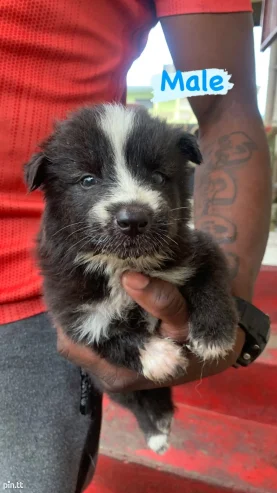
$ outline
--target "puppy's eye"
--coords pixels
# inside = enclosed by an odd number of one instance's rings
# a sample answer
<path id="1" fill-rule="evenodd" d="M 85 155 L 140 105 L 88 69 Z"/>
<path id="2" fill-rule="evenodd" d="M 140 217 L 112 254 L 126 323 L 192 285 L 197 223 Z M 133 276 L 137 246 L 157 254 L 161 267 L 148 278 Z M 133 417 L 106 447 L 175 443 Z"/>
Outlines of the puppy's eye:
<path id="1" fill-rule="evenodd" d="M 162 173 L 158 172 L 155 172 L 152 174 L 152 178 L 155 184 L 159 185 L 163 185 L 165 183 L 166 179 L 166 178 Z"/>
<path id="2" fill-rule="evenodd" d="M 97 178 L 92 175 L 88 175 L 82 178 L 80 184 L 81 182 L 82 187 L 86 189 L 91 187 L 97 183 Z"/>

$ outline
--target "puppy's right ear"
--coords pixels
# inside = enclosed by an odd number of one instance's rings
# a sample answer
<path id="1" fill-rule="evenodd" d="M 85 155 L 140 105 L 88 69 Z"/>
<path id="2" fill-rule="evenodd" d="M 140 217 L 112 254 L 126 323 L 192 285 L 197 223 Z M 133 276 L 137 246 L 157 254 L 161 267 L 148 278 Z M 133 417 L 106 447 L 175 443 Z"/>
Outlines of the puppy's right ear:
<path id="1" fill-rule="evenodd" d="M 45 156 L 43 152 L 39 152 L 34 154 L 30 161 L 24 166 L 24 173 L 25 181 L 27 185 L 29 192 L 31 192 L 39 188 L 43 184 L 45 177 L 45 171 L 47 162 L 47 158 Z"/>

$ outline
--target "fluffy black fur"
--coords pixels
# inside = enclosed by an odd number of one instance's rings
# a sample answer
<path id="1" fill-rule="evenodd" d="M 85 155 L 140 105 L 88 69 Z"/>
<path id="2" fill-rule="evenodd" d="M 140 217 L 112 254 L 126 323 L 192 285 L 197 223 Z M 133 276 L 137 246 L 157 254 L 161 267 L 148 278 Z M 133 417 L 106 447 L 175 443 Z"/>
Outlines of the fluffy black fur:
<path id="1" fill-rule="evenodd" d="M 122 148 L 126 167 L 133 180 L 146 191 L 152 190 L 161 197 L 161 203 L 155 208 L 150 204 L 134 202 L 147 214 L 150 226 L 144 233 L 131 237 L 123 233 L 114 219 L 120 208 L 128 206 L 123 200 L 108 203 L 111 197 L 116 200 L 118 180 L 116 173 L 116 155 L 113 142 L 98 122 L 115 107 L 101 105 L 79 110 L 60 123 L 47 141 L 42 144 L 41 149 L 26 166 L 26 181 L 30 191 L 42 187 L 45 199 L 45 210 L 38 242 L 39 261 L 44 280 L 44 291 L 47 305 L 56 322 L 76 341 L 86 342 L 102 356 L 114 364 L 130 368 L 160 382 L 177 375 L 181 367 L 185 368 L 185 353 L 180 357 L 181 348 L 176 346 L 176 363 L 173 349 L 167 357 L 168 370 L 148 370 L 152 363 L 149 343 L 157 334 L 158 321 L 150 326 L 149 319 L 140 307 L 131 302 L 126 304 L 122 293 L 119 299 L 119 310 L 115 312 L 106 330 L 101 332 L 99 318 L 95 318 L 99 337 L 92 337 L 94 314 L 104 301 L 115 300 L 116 275 L 130 269 L 170 280 L 178 286 L 188 305 L 191 349 L 204 358 L 214 358 L 231 350 L 234 340 L 237 315 L 230 292 L 228 271 L 225 259 L 219 248 L 208 235 L 189 228 L 190 210 L 188 187 L 188 160 L 200 165 L 201 155 L 194 137 L 158 119 L 151 118 L 146 111 L 134 110 L 133 124 Z M 114 396 L 114 398 L 134 412 L 151 448 L 162 453 L 167 447 L 167 441 L 150 441 L 153 436 L 168 435 L 173 412 L 173 407 L 169 387 Z M 106 199 L 106 219 L 101 221 L 93 211 L 95 206 Z M 187 274 L 182 282 L 176 280 L 176 271 L 182 274 L 182 267 Z M 93 185 L 85 186 L 83 178 L 92 175 Z M 88 333 L 89 319 L 92 323 Z"/>

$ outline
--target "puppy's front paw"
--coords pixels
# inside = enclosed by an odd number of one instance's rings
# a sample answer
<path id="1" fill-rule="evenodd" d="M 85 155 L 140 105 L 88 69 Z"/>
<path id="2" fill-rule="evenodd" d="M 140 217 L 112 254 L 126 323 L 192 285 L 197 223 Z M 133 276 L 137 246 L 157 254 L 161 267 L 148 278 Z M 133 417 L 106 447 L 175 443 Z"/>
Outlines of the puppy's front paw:
<path id="1" fill-rule="evenodd" d="M 188 361 L 182 352 L 182 348 L 169 339 L 163 339 L 156 337 L 152 337 L 149 342 L 145 345 L 144 349 L 140 349 L 140 356 L 143 374 L 147 378 L 156 382 L 162 382 L 166 381 L 170 378 L 173 378 L 177 376 L 180 370 L 185 370 L 188 365 Z"/>
<path id="2" fill-rule="evenodd" d="M 217 360 L 225 357 L 233 350 L 235 342 L 235 325 L 232 326 L 220 327 L 220 330 L 213 330 L 201 331 L 201 334 L 198 332 L 190 325 L 189 340 L 189 344 L 192 352 L 199 356 L 203 361 L 210 360 Z"/>

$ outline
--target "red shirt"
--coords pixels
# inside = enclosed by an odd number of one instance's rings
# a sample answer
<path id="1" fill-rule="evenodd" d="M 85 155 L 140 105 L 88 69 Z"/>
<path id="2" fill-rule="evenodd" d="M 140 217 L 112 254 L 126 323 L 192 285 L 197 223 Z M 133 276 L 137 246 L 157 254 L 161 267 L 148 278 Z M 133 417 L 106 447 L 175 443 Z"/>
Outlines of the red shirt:
<path id="1" fill-rule="evenodd" d="M 39 142 L 51 132 L 54 119 L 64 118 L 67 112 L 78 106 L 106 101 L 125 101 L 126 75 L 133 61 L 139 56 L 146 44 L 148 33 L 160 17 L 187 13 L 251 11 L 250 0 L 57 0 L 1 0 L 0 7 L 0 277 L 0 324 L 22 319 L 39 313 L 45 310 L 41 295 L 41 280 L 32 253 L 35 237 L 38 231 L 43 205 L 41 191 L 27 196 L 23 178 L 23 164 L 27 162 Z"/>

